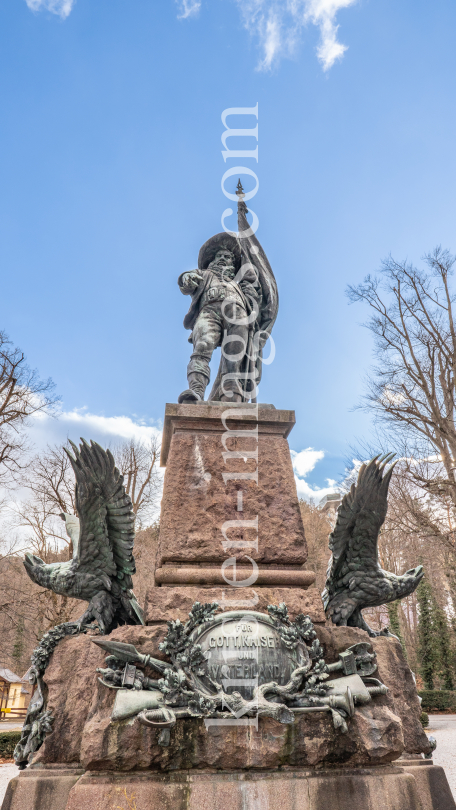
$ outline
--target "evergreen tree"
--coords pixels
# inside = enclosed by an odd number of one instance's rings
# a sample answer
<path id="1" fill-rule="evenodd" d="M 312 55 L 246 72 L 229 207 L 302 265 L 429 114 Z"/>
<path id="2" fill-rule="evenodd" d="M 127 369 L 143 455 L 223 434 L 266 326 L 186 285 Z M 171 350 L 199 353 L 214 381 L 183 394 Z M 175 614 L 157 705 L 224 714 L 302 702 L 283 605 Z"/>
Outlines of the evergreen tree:
<path id="1" fill-rule="evenodd" d="M 12 655 L 13 661 L 14 659 L 17 674 L 21 675 L 22 664 L 22 660 L 24 652 L 24 620 L 22 616 L 20 616 L 16 627 L 16 631 L 15 638 Z"/>
<path id="2" fill-rule="evenodd" d="M 400 600 L 395 600 L 394 602 L 388 603 L 387 607 L 389 619 L 389 628 L 390 632 L 396 636 L 399 640 L 401 644 L 405 657 L 407 658 L 407 654 L 405 645 L 401 631 L 399 614 L 400 608 Z"/>
<path id="3" fill-rule="evenodd" d="M 448 619 L 444 611 L 433 597 L 433 619 L 434 631 L 437 643 L 438 663 L 439 674 L 443 681 L 443 689 L 454 689 L 454 674 L 452 664 L 452 655 Z"/>
<path id="4" fill-rule="evenodd" d="M 436 639 L 433 624 L 433 601 L 431 587 L 426 577 L 423 578 L 416 592 L 419 611 L 418 634 L 418 656 L 420 667 L 420 672 L 426 689 L 434 689 L 434 678 L 437 667 L 437 658 Z"/>

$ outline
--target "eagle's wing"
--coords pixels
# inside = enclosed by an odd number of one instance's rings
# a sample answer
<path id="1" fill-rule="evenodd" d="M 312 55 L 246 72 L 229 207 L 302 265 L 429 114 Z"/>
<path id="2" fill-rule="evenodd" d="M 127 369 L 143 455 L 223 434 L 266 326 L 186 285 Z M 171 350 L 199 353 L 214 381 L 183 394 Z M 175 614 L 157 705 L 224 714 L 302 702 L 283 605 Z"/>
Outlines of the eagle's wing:
<path id="1" fill-rule="evenodd" d="M 335 527 L 329 538 L 329 547 L 332 554 L 329 563 L 324 598 L 327 603 L 332 595 L 341 587 L 348 586 L 350 578 L 359 570 L 370 565 L 376 565 L 378 558 L 378 534 L 386 516 L 388 489 L 394 465 L 394 463 L 384 475 L 385 467 L 395 454 L 391 454 L 381 457 L 377 456 L 368 463 L 361 466 L 358 476 L 357 485 L 353 484 L 349 492 L 345 495 L 339 508 Z"/>
<path id="2" fill-rule="evenodd" d="M 99 576 L 108 591 L 112 588 L 111 578 L 116 580 L 123 591 L 132 588 L 132 576 L 136 571 L 133 555 L 135 517 L 130 497 L 126 493 L 122 476 L 117 469 L 112 454 L 93 441 L 89 444 L 82 439 L 80 449 L 71 441 L 74 455 L 67 451 L 76 477 L 76 505 L 80 524 L 78 541 L 74 545 L 73 559 L 77 564 L 77 572 Z"/>

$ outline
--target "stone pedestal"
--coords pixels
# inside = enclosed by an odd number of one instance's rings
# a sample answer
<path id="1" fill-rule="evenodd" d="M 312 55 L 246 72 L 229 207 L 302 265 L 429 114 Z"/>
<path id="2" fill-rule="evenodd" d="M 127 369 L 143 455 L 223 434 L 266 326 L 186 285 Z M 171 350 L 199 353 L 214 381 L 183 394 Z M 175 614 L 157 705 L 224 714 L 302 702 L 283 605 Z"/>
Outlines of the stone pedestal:
<path id="1" fill-rule="evenodd" d="M 49 768 L 44 766 L 30 767 L 11 780 L 7 789 L 2 806 L 2 810 L 65 810 L 68 805 L 68 800 L 70 792 L 85 772 L 79 765 L 74 762 L 71 766 L 55 764 Z"/>
<path id="2" fill-rule="evenodd" d="M 194 405 L 166 405 L 161 463 L 166 468 L 160 525 L 160 535 L 154 586 L 147 594 L 146 619 L 149 625 L 171 618 L 185 619 L 194 601 L 219 601 L 227 610 L 247 607 L 265 611 L 267 604 L 286 601 L 292 613 L 307 612 L 314 622 L 325 622 L 321 599 L 316 589 L 307 590 L 315 581 L 314 572 L 304 570 L 307 549 L 287 438 L 295 423 L 294 411 L 275 410 L 274 406 L 219 403 L 201 403 Z M 235 558 L 236 570 L 232 564 L 222 568 L 226 560 Z M 238 587 L 253 576 L 252 587 Z"/>
<path id="3" fill-rule="evenodd" d="M 116 693 L 98 682 L 96 668 L 104 665 L 104 653 L 85 635 L 65 638 L 56 648 L 46 673 L 49 707 L 54 717 L 53 731 L 36 754 L 32 766 L 11 782 L 1 810 L 97 810 L 158 808 L 200 810 L 328 810 L 456 810 L 443 770 L 421 759 L 399 759 L 405 751 L 412 755 L 429 749 L 429 744 L 419 722 L 420 706 L 412 676 L 396 639 L 382 637 L 372 640 L 378 663 L 377 677 L 388 686 L 388 693 L 357 709 L 345 734 L 335 730 L 328 714 L 299 715 L 292 725 L 284 725 L 270 718 L 260 718 L 257 730 L 246 726 L 205 726 L 203 719 L 181 719 L 171 731 L 170 745 L 164 749 L 158 745 L 159 730 L 142 726 L 134 719 L 111 723 L 111 714 Z M 148 627 L 120 627 L 111 634 L 110 639 L 132 643 L 140 652 L 164 659 L 158 647 L 167 629 L 159 624 Z M 363 630 L 319 625 L 316 629 L 328 663 L 336 662 L 340 651 L 367 638 Z"/>
<path id="4" fill-rule="evenodd" d="M 99 682 L 96 669 L 104 665 L 104 652 L 85 635 L 64 638 L 54 652 L 45 675 L 54 727 L 28 769 L 10 783 L 1 810 L 156 810 L 380 810 L 456 810 L 443 770 L 416 756 L 431 749 L 419 720 L 421 710 L 413 678 L 397 639 L 382 637 L 370 640 L 362 629 L 327 625 L 313 574 L 305 569 L 307 550 L 287 440 L 294 423 L 294 413 L 265 406 L 167 405 L 162 458 L 166 468 L 157 570 L 146 600 L 147 626 L 119 627 L 109 639 L 133 644 L 139 652 L 164 660 L 160 648 L 169 618 L 185 621 L 194 602 L 219 602 L 224 610 L 247 608 L 265 612 L 268 604 L 286 603 L 292 619 L 300 612 L 311 616 L 328 665 L 339 660 L 339 653 L 358 642 L 372 641 L 378 664 L 376 675 L 388 688 L 388 693 L 357 707 L 345 733 L 335 729 L 328 712 L 297 714 L 293 723 L 287 726 L 270 717 L 260 717 L 256 729 L 250 724 L 205 724 L 203 718 L 179 718 L 165 747 L 159 745 L 160 728 L 143 726 L 134 718 L 114 722 L 110 720 L 116 693 Z M 256 571 L 255 582 L 237 589 L 225 561 L 237 564 L 236 580 L 244 580 Z"/>
<path id="5" fill-rule="evenodd" d="M 75 768 L 72 777 L 55 769 L 34 769 L 11 781 L 2 810 L 119 810 L 143 809 L 152 810 L 283 810 L 386 810 L 454 810 L 454 805 L 443 770 L 430 762 L 424 769 L 414 768 L 421 777 L 406 768 L 391 766 L 352 769 L 345 768 L 237 772 L 197 773 L 184 771 L 162 774 L 152 771 L 121 773 L 89 771 L 82 775 Z M 38 798 L 38 785 L 47 787 Z"/>

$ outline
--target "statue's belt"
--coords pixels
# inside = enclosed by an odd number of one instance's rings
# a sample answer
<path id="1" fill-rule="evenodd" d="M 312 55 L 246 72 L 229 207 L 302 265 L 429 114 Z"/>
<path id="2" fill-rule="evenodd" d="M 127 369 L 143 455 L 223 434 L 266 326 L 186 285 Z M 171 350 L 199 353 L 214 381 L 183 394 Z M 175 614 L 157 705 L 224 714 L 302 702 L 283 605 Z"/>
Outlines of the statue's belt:
<path id="1" fill-rule="evenodd" d="M 245 305 L 241 297 L 232 290 L 228 290 L 223 286 L 218 287 L 212 287 L 204 293 L 201 299 L 200 308 L 209 303 L 219 302 L 225 299 L 230 300 L 244 307 L 245 309 Z"/>

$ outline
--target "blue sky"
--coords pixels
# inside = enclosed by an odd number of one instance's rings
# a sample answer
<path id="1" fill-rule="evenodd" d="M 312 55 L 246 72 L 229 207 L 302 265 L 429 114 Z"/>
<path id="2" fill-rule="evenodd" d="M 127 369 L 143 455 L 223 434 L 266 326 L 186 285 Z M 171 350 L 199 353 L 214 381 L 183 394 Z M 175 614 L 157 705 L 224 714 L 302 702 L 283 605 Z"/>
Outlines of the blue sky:
<path id="1" fill-rule="evenodd" d="M 372 360 L 371 336 L 360 325 L 368 313 L 347 303 L 343 290 L 376 269 L 387 254 L 416 261 L 438 243 L 456 252 L 455 223 L 456 152 L 455 148 L 456 6 L 452 1 L 390 0 L 296 0 L 294 17 L 285 11 L 286 0 L 185 0 L 127 0 L 3 0 L 0 6 L 0 259 L 2 271 L 1 325 L 43 375 L 54 378 L 65 415 L 60 424 L 46 423 L 46 437 L 102 436 L 102 419 L 124 418 L 124 425 L 159 426 L 166 402 L 175 401 L 184 386 L 189 347 L 182 321 L 189 301 L 178 292 L 177 275 L 196 266 L 199 245 L 221 229 L 220 218 L 228 204 L 219 185 L 227 165 L 221 156 L 222 110 L 231 107 L 259 105 L 259 161 L 244 164 L 256 170 L 261 185 L 252 205 L 260 220 L 258 234 L 278 278 L 281 311 L 273 333 L 277 358 L 264 372 L 260 400 L 296 410 L 297 423 L 289 442 L 297 453 L 312 447 L 315 454 L 300 455 L 302 494 L 340 477 L 351 444 L 370 434 L 369 417 L 354 410 Z"/>

